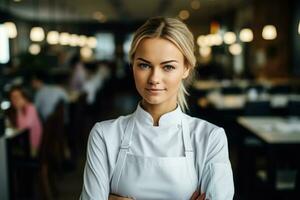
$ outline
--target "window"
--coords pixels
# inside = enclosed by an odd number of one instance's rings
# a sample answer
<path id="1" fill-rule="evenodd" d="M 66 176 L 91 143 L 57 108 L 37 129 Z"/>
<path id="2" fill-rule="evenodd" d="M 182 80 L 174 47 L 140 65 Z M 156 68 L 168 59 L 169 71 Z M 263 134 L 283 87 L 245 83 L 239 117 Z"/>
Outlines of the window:
<path id="1" fill-rule="evenodd" d="M 112 33 L 99 33 L 97 34 L 96 35 L 97 41 L 96 54 L 96 59 L 99 60 L 113 60 L 115 57 L 115 44 L 114 37 Z"/>
<path id="2" fill-rule="evenodd" d="M 0 48 L 1 46 L 0 51 L 0 64 L 6 64 L 9 60 L 10 59 L 9 56 L 9 40 L 6 29 L 5 29 L 4 25 L 0 24 Z"/>

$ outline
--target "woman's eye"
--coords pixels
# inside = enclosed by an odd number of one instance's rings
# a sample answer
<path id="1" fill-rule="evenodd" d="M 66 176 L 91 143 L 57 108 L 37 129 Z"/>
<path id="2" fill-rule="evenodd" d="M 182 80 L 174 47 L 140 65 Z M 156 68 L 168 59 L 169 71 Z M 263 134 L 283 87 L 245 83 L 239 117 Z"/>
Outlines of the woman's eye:
<path id="1" fill-rule="evenodd" d="M 175 69 L 175 67 L 171 65 L 165 65 L 164 68 L 165 71 L 170 71 Z"/>
<path id="2" fill-rule="evenodd" d="M 141 63 L 137 65 L 142 69 L 146 69 L 150 67 L 149 64 L 144 63 Z"/>

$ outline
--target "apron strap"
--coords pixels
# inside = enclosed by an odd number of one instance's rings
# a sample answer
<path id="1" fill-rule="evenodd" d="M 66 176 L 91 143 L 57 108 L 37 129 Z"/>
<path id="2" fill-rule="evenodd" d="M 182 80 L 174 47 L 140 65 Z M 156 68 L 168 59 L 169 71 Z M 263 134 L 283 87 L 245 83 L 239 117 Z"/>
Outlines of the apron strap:
<path id="1" fill-rule="evenodd" d="M 134 126 L 134 115 L 132 115 L 129 119 L 127 126 L 124 133 L 123 140 L 122 139 L 120 150 L 118 155 L 117 160 L 113 174 L 111 183 L 111 187 L 112 193 L 116 193 L 118 190 L 118 183 L 121 176 L 121 171 L 122 173 L 123 168 L 131 143 L 131 139 Z"/>
<path id="2" fill-rule="evenodd" d="M 191 158 L 193 158 L 194 154 L 194 153 L 191 142 L 189 126 L 188 125 L 187 120 L 186 120 L 184 115 L 182 113 L 182 118 L 181 122 L 182 128 L 183 140 L 185 152 L 186 157 Z"/>

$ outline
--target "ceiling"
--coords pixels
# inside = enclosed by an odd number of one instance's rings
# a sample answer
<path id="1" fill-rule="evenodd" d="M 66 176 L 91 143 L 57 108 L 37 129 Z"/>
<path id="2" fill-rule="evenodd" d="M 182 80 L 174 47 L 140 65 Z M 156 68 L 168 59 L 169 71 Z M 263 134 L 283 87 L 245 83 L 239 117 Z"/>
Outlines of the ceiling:
<path id="1" fill-rule="evenodd" d="M 14 2 L 17 0 L 5 0 L 0 3 L 1 8 L 16 16 L 30 20 L 37 19 L 41 21 L 91 21 L 96 19 L 101 22 L 113 22 L 137 20 L 144 20 L 149 17 L 158 15 L 163 16 L 168 16 L 173 17 L 177 16 L 181 9 L 187 9 L 190 13 L 190 17 L 188 20 L 195 22 L 208 19 L 217 15 L 221 15 L 242 5 L 249 0 L 242 0 L 19 0 L 19 2 Z M 192 9 L 190 5 L 192 1 L 196 1 L 200 2 L 200 8 L 196 10 Z"/>

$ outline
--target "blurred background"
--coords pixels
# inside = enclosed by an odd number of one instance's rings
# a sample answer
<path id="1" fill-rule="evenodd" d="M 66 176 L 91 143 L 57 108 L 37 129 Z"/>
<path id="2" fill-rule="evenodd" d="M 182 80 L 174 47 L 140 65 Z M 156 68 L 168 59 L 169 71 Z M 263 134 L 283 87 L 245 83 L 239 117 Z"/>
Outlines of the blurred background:
<path id="1" fill-rule="evenodd" d="M 116 0 L 0 0 L 0 194 L 0 199 L 64 199 L 78 199 L 81 191 L 87 139 L 91 128 L 97 122 L 133 112 L 140 98 L 136 92 L 130 67 L 128 61 L 128 53 L 134 31 L 148 18 L 154 16 L 176 17 L 186 22 L 195 37 L 197 64 L 195 80 L 189 90 L 189 114 L 209 121 L 225 128 L 228 139 L 230 155 L 235 181 L 235 199 L 299 199 L 300 119 L 300 1 L 282 0 Z"/>

